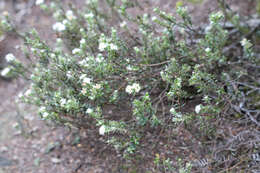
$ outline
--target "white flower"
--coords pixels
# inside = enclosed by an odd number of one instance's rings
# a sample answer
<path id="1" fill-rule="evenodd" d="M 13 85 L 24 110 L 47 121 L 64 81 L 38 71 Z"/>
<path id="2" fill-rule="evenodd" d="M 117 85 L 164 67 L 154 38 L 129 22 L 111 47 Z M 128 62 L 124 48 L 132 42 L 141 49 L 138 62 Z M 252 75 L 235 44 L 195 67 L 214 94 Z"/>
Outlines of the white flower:
<path id="1" fill-rule="evenodd" d="M 133 69 L 134 68 L 130 65 L 129 65 L 125 68 L 129 71 L 132 71 Z"/>
<path id="2" fill-rule="evenodd" d="M 248 41 L 245 37 L 244 39 L 240 41 L 241 45 L 245 48 L 247 49 L 251 47 L 252 45 L 249 40 Z"/>
<path id="3" fill-rule="evenodd" d="M 78 54 L 82 51 L 81 50 L 80 48 L 76 48 L 72 50 L 72 54 L 75 54 L 73 55 Z"/>
<path id="4" fill-rule="evenodd" d="M 198 115 L 201 110 L 201 105 L 200 104 L 195 107 L 195 111 Z"/>
<path id="5" fill-rule="evenodd" d="M 7 67 L 5 68 L 1 71 L 1 76 L 7 76 L 8 74 L 9 72 L 10 74 L 11 69 Z"/>
<path id="6" fill-rule="evenodd" d="M 30 89 L 28 89 L 25 93 L 24 95 L 28 97 L 29 96 L 32 94 L 32 90 Z"/>
<path id="7" fill-rule="evenodd" d="M 44 0 L 36 0 L 35 5 L 40 5 L 44 3 Z"/>
<path id="8" fill-rule="evenodd" d="M 66 29 L 66 26 L 63 24 L 59 22 L 55 23 L 52 27 L 54 31 L 62 32 L 63 31 Z"/>
<path id="9" fill-rule="evenodd" d="M 5 58 L 7 62 L 10 62 L 15 60 L 16 59 L 14 55 L 11 53 L 10 53 L 6 55 Z"/>
<path id="10" fill-rule="evenodd" d="M 68 78 L 72 78 L 72 72 L 70 71 L 68 71 L 66 75 Z"/>
<path id="11" fill-rule="evenodd" d="M 49 113 L 45 112 L 43 113 L 42 114 L 42 118 L 47 118 L 49 115 Z"/>
<path id="12" fill-rule="evenodd" d="M 43 106 L 39 108 L 39 112 L 43 112 L 46 111 L 46 107 Z"/>
<path id="13" fill-rule="evenodd" d="M 82 82 L 83 82 L 83 85 L 90 84 L 91 84 L 91 80 L 93 79 L 86 77 L 85 77 Z"/>
<path id="14" fill-rule="evenodd" d="M 134 47 L 134 51 L 137 53 L 141 52 L 139 51 L 141 50 L 137 47 Z"/>
<path id="15" fill-rule="evenodd" d="M 133 86 L 129 85 L 127 86 L 125 91 L 130 94 L 132 93 L 132 87 Z"/>
<path id="16" fill-rule="evenodd" d="M 101 85 L 99 84 L 97 84 L 95 85 L 94 86 L 95 89 L 100 89 L 101 87 Z"/>
<path id="17" fill-rule="evenodd" d="M 80 77 L 81 81 L 82 80 L 87 76 L 86 74 L 82 74 Z"/>
<path id="18" fill-rule="evenodd" d="M 84 16 L 86 19 L 90 19 L 94 18 L 94 14 L 92 13 L 87 13 L 89 14 L 85 14 Z"/>
<path id="19" fill-rule="evenodd" d="M 52 54 L 51 52 L 50 57 L 54 59 L 55 57 L 56 59 L 56 56 L 53 52 Z"/>
<path id="20" fill-rule="evenodd" d="M 80 41 L 80 43 L 81 45 L 86 44 L 86 41 L 83 37 Z"/>
<path id="21" fill-rule="evenodd" d="M 86 112 L 88 114 L 89 114 L 93 113 L 93 109 L 89 108 L 88 108 Z"/>
<path id="22" fill-rule="evenodd" d="M 76 19 L 76 17 L 74 15 L 73 11 L 69 10 L 66 12 L 66 17 L 70 20 Z"/>
<path id="23" fill-rule="evenodd" d="M 137 83 L 132 84 L 134 85 L 129 85 L 127 86 L 125 91 L 130 94 L 134 93 L 138 93 L 141 89 L 140 85 Z"/>
<path id="24" fill-rule="evenodd" d="M 66 19 L 65 19 L 61 22 L 65 25 L 68 25 L 69 23 L 70 22 Z"/>
<path id="25" fill-rule="evenodd" d="M 60 106 L 63 107 L 67 104 L 67 100 L 64 98 L 63 97 L 60 101 Z"/>
<path id="26" fill-rule="evenodd" d="M 102 55 L 98 55 L 96 59 L 96 62 L 100 63 L 104 61 L 104 57 Z"/>
<path id="27" fill-rule="evenodd" d="M 104 42 L 101 42 L 99 45 L 99 49 L 100 51 L 104 51 L 108 46 L 108 44 Z"/>
<path id="28" fill-rule="evenodd" d="M 244 39 L 240 41 L 241 44 L 244 48 L 245 44 L 246 46 L 247 40 L 245 37 Z"/>
<path id="29" fill-rule="evenodd" d="M 79 65 L 86 67 L 90 66 L 89 65 L 87 61 L 89 60 L 84 59 L 81 61 L 79 61 Z"/>
<path id="30" fill-rule="evenodd" d="M 127 24 L 126 21 L 123 21 L 120 25 L 121 28 L 125 28 Z"/>
<path id="31" fill-rule="evenodd" d="M 4 11 L 3 14 L 5 16 L 9 16 L 9 12 L 8 11 Z"/>
<path id="32" fill-rule="evenodd" d="M 55 19 L 59 19 L 62 15 L 62 12 L 60 10 L 56 10 L 54 14 L 53 12 L 53 16 Z"/>
<path id="33" fill-rule="evenodd" d="M 22 92 L 21 91 L 18 95 L 18 98 L 22 98 L 24 96 Z"/>
<path id="34" fill-rule="evenodd" d="M 81 92 L 84 96 L 87 92 L 87 89 L 85 88 L 84 87 L 81 91 Z"/>
<path id="35" fill-rule="evenodd" d="M 155 17 L 154 15 L 152 18 L 152 21 L 156 21 L 157 19 L 156 15 Z"/>
<path id="36" fill-rule="evenodd" d="M 141 89 L 140 85 L 138 83 L 134 83 L 133 85 L 133 89 L 134 89 L 137 94 Z"/>
<path id="37" fill-rule="evenodd" d="M 205 49 L 205 52 L 208 53 L 212 50 L 208 47 L 208 48 Z"/>
<path id="38" fill-rule="evenodd" d="M 100 126 L 99 130 L 99 134 L 102 135 L 104 135 L 106 130 L 106 129 L 105 125 L 101 125 L 103 126 Z"/>
<path id="39" fill-rule="evenodd" d="M 176 112 L 175 108 L 171 108 L 170 111 L 171 114 L 175 114 Z"/>
<path id="40" fill-rule="evenodd" d="M 63 40 L 61 38 L 57 38 L 56 41 L 57 44 L 59 44 L 63 43 Z"/>
<path id="41" fill-rule="evenodd" d="M 118 50 L 118 49 L 117 45 L 111 43 L 110 45 L 110 49 L 113 50 Z"/>

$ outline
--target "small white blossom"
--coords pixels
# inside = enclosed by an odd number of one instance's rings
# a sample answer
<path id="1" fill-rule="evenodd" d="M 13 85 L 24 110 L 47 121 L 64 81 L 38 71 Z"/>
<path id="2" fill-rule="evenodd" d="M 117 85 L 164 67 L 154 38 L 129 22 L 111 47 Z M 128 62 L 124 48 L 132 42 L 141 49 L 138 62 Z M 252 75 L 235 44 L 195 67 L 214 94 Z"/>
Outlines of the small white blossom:
<path id="1" fill-rule="evenodd" d="M 201 105 L 200 104 L 195 107 L 195 111 L 198 115 L 200 113 L 201 109 Z"/>
<path id="2" fill-rule="evenodd" d="M 156 21 L 157 19 L 156 15 L 155 17 L 154 15 L 152 18 L 152 21 Z"/>
<path id="3" fill-rule="evenodd" d="M 16 59 L 15 56 L 11 53 L 10 53 L 6 55 L 5 58 L 7 62 L 11 62 L 15 60 Z"/>
<path id="4" fill-rule="evenodd" d="M 54 59 L 55 57 L 56 59 L 56 56 L 53 52 L 52 54 L 51 52 L 50 57 Z"/>
<path id="5" fill-rule="evenodd" d="M 93 109 L 89 108 L 88 108 L 86 112 L 88 114 L 89 114 L 93 113 Z"/>
<path id="6" fill-rule="evenodd" d="M 79 61 L 79 65 L 86 67 L 88 67 L 89 66 L 88 61 L 87 59 L 82 59 L 84 60 Z"/>
<path id="7" fill-rule="evenodd" d="M 90 84 L 91 84 L 91 80 L 93 79 L 86 77 L 85 77 L 82 82 L 83 82 L 83 85 Z"/>
<path id="8" fill-rule="evenodd" d="M 39 112 L 43 112 L 46 111 L 46 107 L 42 106 L 39 108 Z"/>
<path id="9" fill-rule="evenodd" d="M 81 46 L 82 45 L 86 44 L 86 41 L 83 37 L 80 41 Z"/>
<path id="10" fill-rule="evenodd" d="M 55 19 L 59 19 L 62 15 L 62 12 L 60 10 L 56 10 L 54 14 L 53 12 L 53 16 Z"/>
<path id="11" fill-rule="evenodd" d="M 66 75 L 68 78 L 72 78 L 72 72 L 70 71 L 69 70 L 66 74 Z"/>
<path id="12" fill-rule="evenodd" d="M 133 69 L 134 68 L 130 65 L 129 65 L 125 68 L 129 71 L 132 71 Z"/>
<path id="13" fill-rule="evenodd" d="M 129 84 L 126 88 L 126 92 L 130 94 L 132 93 L 132 86 L 130 85 Z"/>
<path id="14" fill-rule="evenodd" d="M 135 52 L 138 53 L 140 52 L 140 49 L 138 47 L 134 47 Z"/>
<path id="15" fill-rule="evenodd" d="M 98 57 L 97 59 L 96 57 L 96 62 L 100 63 L 103 62 L 104 58 L 102 57 Z"/>
<path id="16" fill-rule="evenodd" d="M 56 41 L 57 44 L 59 44 L 63 43 L 63 40 L 61 38 L 57 38 Z"/>
<path id="17" fill-rule="evenodd" d="M 67 100 L 64 98 L 63 97 L 60 101 L 60 106 L 63 107 L 67 104 Z"/>
<path id="18" fill-rule="evenodd" d="M 66 12 L 66 17 L 70 20 L 76 19 L 76 15 L 75 17 L 73 11 L 69 10 Z"/>
<path id="19" fill-rule="evenodd" d="M 171 114 L 175 114 L 176 112 L 175 108 L 171 108 L 170 111 Z"/>
<path id="20" fill-rule="evenodd" d="M 140 85 L 137 83 L 132 84 L 134 85 L 129 85 L 127 86 L 125 91 L 130 94 L 134 93 L 138 93 L 141 89 Z"/>
<path id="21" fill-rule="evenodd" d="M 105 125 L 101 125 L 103 126 L 100 126 L 99 130 L 99 134 L 102 135 L 104 135 L 106 130 L 106 129 Z"/>
<path id="22" fill-rule="evenodd" d="M 5 68 L 1 71 L 1 76 L 5 76 L 4 77 L 8 75 L 10 73 L 11 69 L 7 67 Z"/>
<path id="23" fill-rule="evenodd" d="M 75 54 L 73 55 L 78 54 L 82 51 L 81 50 L 80 48 L 76 48 L 72 50 L 72 54 Z"/>
<path id="24" fill-rule="evenodd" d="M 99 84 L 97 84 L 95 85 L 94 86 L 95 89 L 100 89 L 101 87 L 101 85 Z"/>
<path id="25" fill-rule="evenodd" d="M 25 93 L 24 95 L 28 97 L 29 96 L 32 94 L 32 90 L 30 89 L 28 89 Z"/>
<path id="26" fill-rule="evenodd" d="M 134 83 L 133 86 L 133 90 L 134 88 L 135 92 L 139 92 L 141 89 L 140 85 L 138 83 Z"/>
<path id="27" fill-rule="evenodd" d="M 17 123 L 12 124 L 13 129 L 14 128 L 18 128 L 19 127 L 19 123 L 15 122 Z"/>
<path id="28" fill-rule="evenodd" d="M 104 51 L 108 46 L 108 44 L 104 42 L 100 42 L 102 43 L 99 43 L 99 49 L 100 51 Z"/>
<path id="29" fill-rule="evenodd" d="M 62 22 L 62 24 L 67 25 L 69 24 L 69 21 L 66 19 L 65 18 Z"/>
<path id="30" fill-rule="evenodd" d="M 18 95 L 18 98 L 22 98 L 24 96 L 22 92 L 21 91 Z"/>
<path id="31" fill-rule="evenodd" d="M 208 48 L 205 49 L 205 52 L 208 53 L 212 50 L 208 47 Z"/>
<path id="32" fill-rule="evenodd" d="M 9 16 L 9 12 L 8 11 L 4 11 L 3 14 L 5 16 Z"/>
<path id="33" fill-rule="evenodd" d="M 44 3 L 44 0 L 36 0 L 35 5 L 40 5 Z"/>
<path id="34" fill-rule="evenodd" d="M 81 91 L 81 92 L 84 96 L 87 92 L 87 89 L 85 88 L 84 87 Z"/>
<path id="35" fill-rule="evenodd" d="M 252 46 L 252 42 L 251 44 L 250 41 L 245 38 L 244 39 L 240 41 L 241 45 L 245 48 L 247 49 L 251 47 Z"/>
<path id="36" fill-rule="evenodd" d="M 81 81 L 82 80 L 87 76 L 86 74 L 82 74 L 80 77 Z"/>
<path id="37" fill-rule="evenodd" d="M 118 50 L 118 49 L 117 45 L 111 43 L 110 45 L 110 49 L 113 50 Z"/>
<path id="38" fill-rule="evenodd" d="M 121 28 L 125 28 L 127 24 L 126 21 L 123 21 L 120 25 Z"/>
<path id="39" fill-rule="evenodd" d="M 87 13 L 89 14 L 85 14 L 84 16 L 86 19 L 90 19 L 94 18 L 94 14 L 92 13 Z"/>
<path id="40" fill-rule="evenodd" d="M 44 119 L 48 117 L 49 115 L 49 113 L 48 112 L 44 112 L 43 114 L 42 112 L 42 118 L 44 118 Z"/>
<path id="41" fill-rule="evenodd" d="M 52 26 L 52 27 L 54 31 L 62 32 L 63 31 L 67 28 L 66 27 L 63 23 L 58 22 L 56 23 Z"/>

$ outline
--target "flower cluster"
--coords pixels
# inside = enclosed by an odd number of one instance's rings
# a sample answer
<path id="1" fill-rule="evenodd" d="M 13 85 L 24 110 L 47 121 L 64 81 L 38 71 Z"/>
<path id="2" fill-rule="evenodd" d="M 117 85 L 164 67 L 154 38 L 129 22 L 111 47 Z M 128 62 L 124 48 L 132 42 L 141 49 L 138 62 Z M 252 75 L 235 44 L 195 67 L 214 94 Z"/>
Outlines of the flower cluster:
<path id="1" fill-rule="evenodd" d="M 118 46 L 116 44 L 112 43 L 112 40 L 108 38 L 106 38 L 104 34 L 102 34 L 99 40 L 99 49 L 102 53 L 103 51 L 108 49 L 109 50 L 115 51 L 118 50 Z"/>
<path id="2" fill-rule="evenodd" d="M 137 93 L 141 90 L 141 86 L 137 83 L 133 83 L 132 85 L 128 85 L 125 90 L 128 94 L 133 94 Z"/>
<path id="3" fill-rule="evenodd" d="M 241 45 L 246 49 L 248 49 L 252 46 L 252 42 L 251 44 L 250 41 L 245 38 L 244 39 L 240 41 Z"/>

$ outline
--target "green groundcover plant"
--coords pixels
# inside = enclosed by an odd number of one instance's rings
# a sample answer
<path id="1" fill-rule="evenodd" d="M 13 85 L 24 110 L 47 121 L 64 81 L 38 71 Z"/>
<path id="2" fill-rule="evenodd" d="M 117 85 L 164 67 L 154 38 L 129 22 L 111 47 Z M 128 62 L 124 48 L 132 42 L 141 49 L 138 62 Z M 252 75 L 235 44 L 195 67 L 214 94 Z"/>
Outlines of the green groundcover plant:
<path id="1" fill-rule="evenodd" d="M 36 4 L 49 14 L 56 20 L 52 27 L 57 36 L 56 43 L 52 46 L 48 45 L 38 34 L 36 30 L 20 35 L 24 40 L 24 51 L 27 58 L 24 63 L 20 62 L 11 53 L 6 56 L 9 66 L 2 70 L 1 76 L 8 76 L 12 73 L 19 74 L 31 82 L 29 88 L 19 96 L 23 101 L 39 106 L 39 116 L 44 120 L 50 120 L 58 124 L 86 129 L 94 129 L 119 151 L 129 155 L 137 152 L 147 134 L 163 127 L 173 128 L 183 123 L 190 123 L 198 119 L 202 121 L 233 114 L 232 110 L 242 115 L 258 128 L 260 123 L 257 119 L 259 115 L 259 56 L 254 50 L 253 42 L 257 39 L 251 35 L 254 31 L 250 25 L 245 24 L 239 16 L 225 11 L 212 13 L 209 17 L 209 22 L 205 29 L 193 25 L 187 9 L 179 2 L 176 8 L 177 17 L 155 8 L 150 14 L 134 15 L 127 11 L 131 8 L 143 8 L 137 1 L 120 0 L 122 1 L 108 0 L 102 3 L 96 0 L 88 0 L 82 9 L 77 9 L 71 4 L 65 7 L 61 1 L 53 1 L 48 4 L 42 0 L 37 0 Z M 7 15 L 3 17 L 1 25 L 5 30 L 16 32 Z M 227 18 L 237 32 L 236 40 L 226 26 Z M 187 111 L 183 108 L 193 99 L 199 100 L 199 104 L 193 105 Z M 104 5 L 110 9 L 104 12 Z M 237 53 L 232 53 L 236 46 Z"/>

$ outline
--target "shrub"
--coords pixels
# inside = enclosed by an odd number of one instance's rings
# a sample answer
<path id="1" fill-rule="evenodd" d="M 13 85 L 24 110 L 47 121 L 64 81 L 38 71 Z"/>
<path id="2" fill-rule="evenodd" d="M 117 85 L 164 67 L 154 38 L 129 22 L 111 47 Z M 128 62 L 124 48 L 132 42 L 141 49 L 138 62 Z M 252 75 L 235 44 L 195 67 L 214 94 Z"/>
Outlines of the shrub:
<path id="1" fill-rule="evenodd" d="M 128 12 L 129 8 L 140 6 L 134 1 L 123 0 L 119 2 L 112 0 L 105 1 L 111 9 L 104 14 L 97 0 L 89 0 L 84 8 L 79 10 L 71 5 L 66 8 L 59 1 L 50 3 L 50 8 L 43 2 L 39 1 L 38 5 L 53 16 L 57 20 L 52 28 L 56 33 L 57 37 L 54 49 L 39 37 L 37 31 L 33 30 L 23 36 L 30 57 L 31 65 L 25 64 L 24 69 L 32 69 L 22 73 L 30 79 L 31 85 L 21 98 L 25 101 L 38 106 L 41 119 L 50 120 L 59 124 L 86 129 L 96 128 L 108 143 L 114 145 L 118 151 L 122 151 L 126 154 L 131 154 L 139 151 L 139 147 L 142 147 L 143 138 L 153 131 L 170 126 L 175 128 L 178 124 L 194 121 L 193 117 L 199 117 L 202 123 L 208 119 L 224 116 L 223 110 L 231 108 L 241 113 L 249 109 L 256 111 L 257 107 L 251 97 L 253 93 L 259 93 L 259 81 L 256 73 L 259 69 L 259 59 L 253 50 L 253 44 L 246 38 L 239 38 L 234 44 L 232 36 L 223 24 L 225 17 L 222 12 L 212 13 L 209 17 L 209 23 L 205 31 L 193 25 L 187 9 L 181 5 L 176 8 L 177 17 L 155 8 L 152 14 L 145 14 L 135 17 Z M 199 99 L 201 103 L 186 112 L 183 108 L 192 99 Z M 234 45 L 243 51 L 236 55 L 231 53 Z M 246 114 L 259 127 L 258 123 L 249 110 Z M 236 106 L 245 98 L 251 108 L 245 108 L 245 99 L 242 106 Z M 131 27 L 136 28 L 136 33 Z M 238 45 L 240 40 L 242 45 Z"/>

